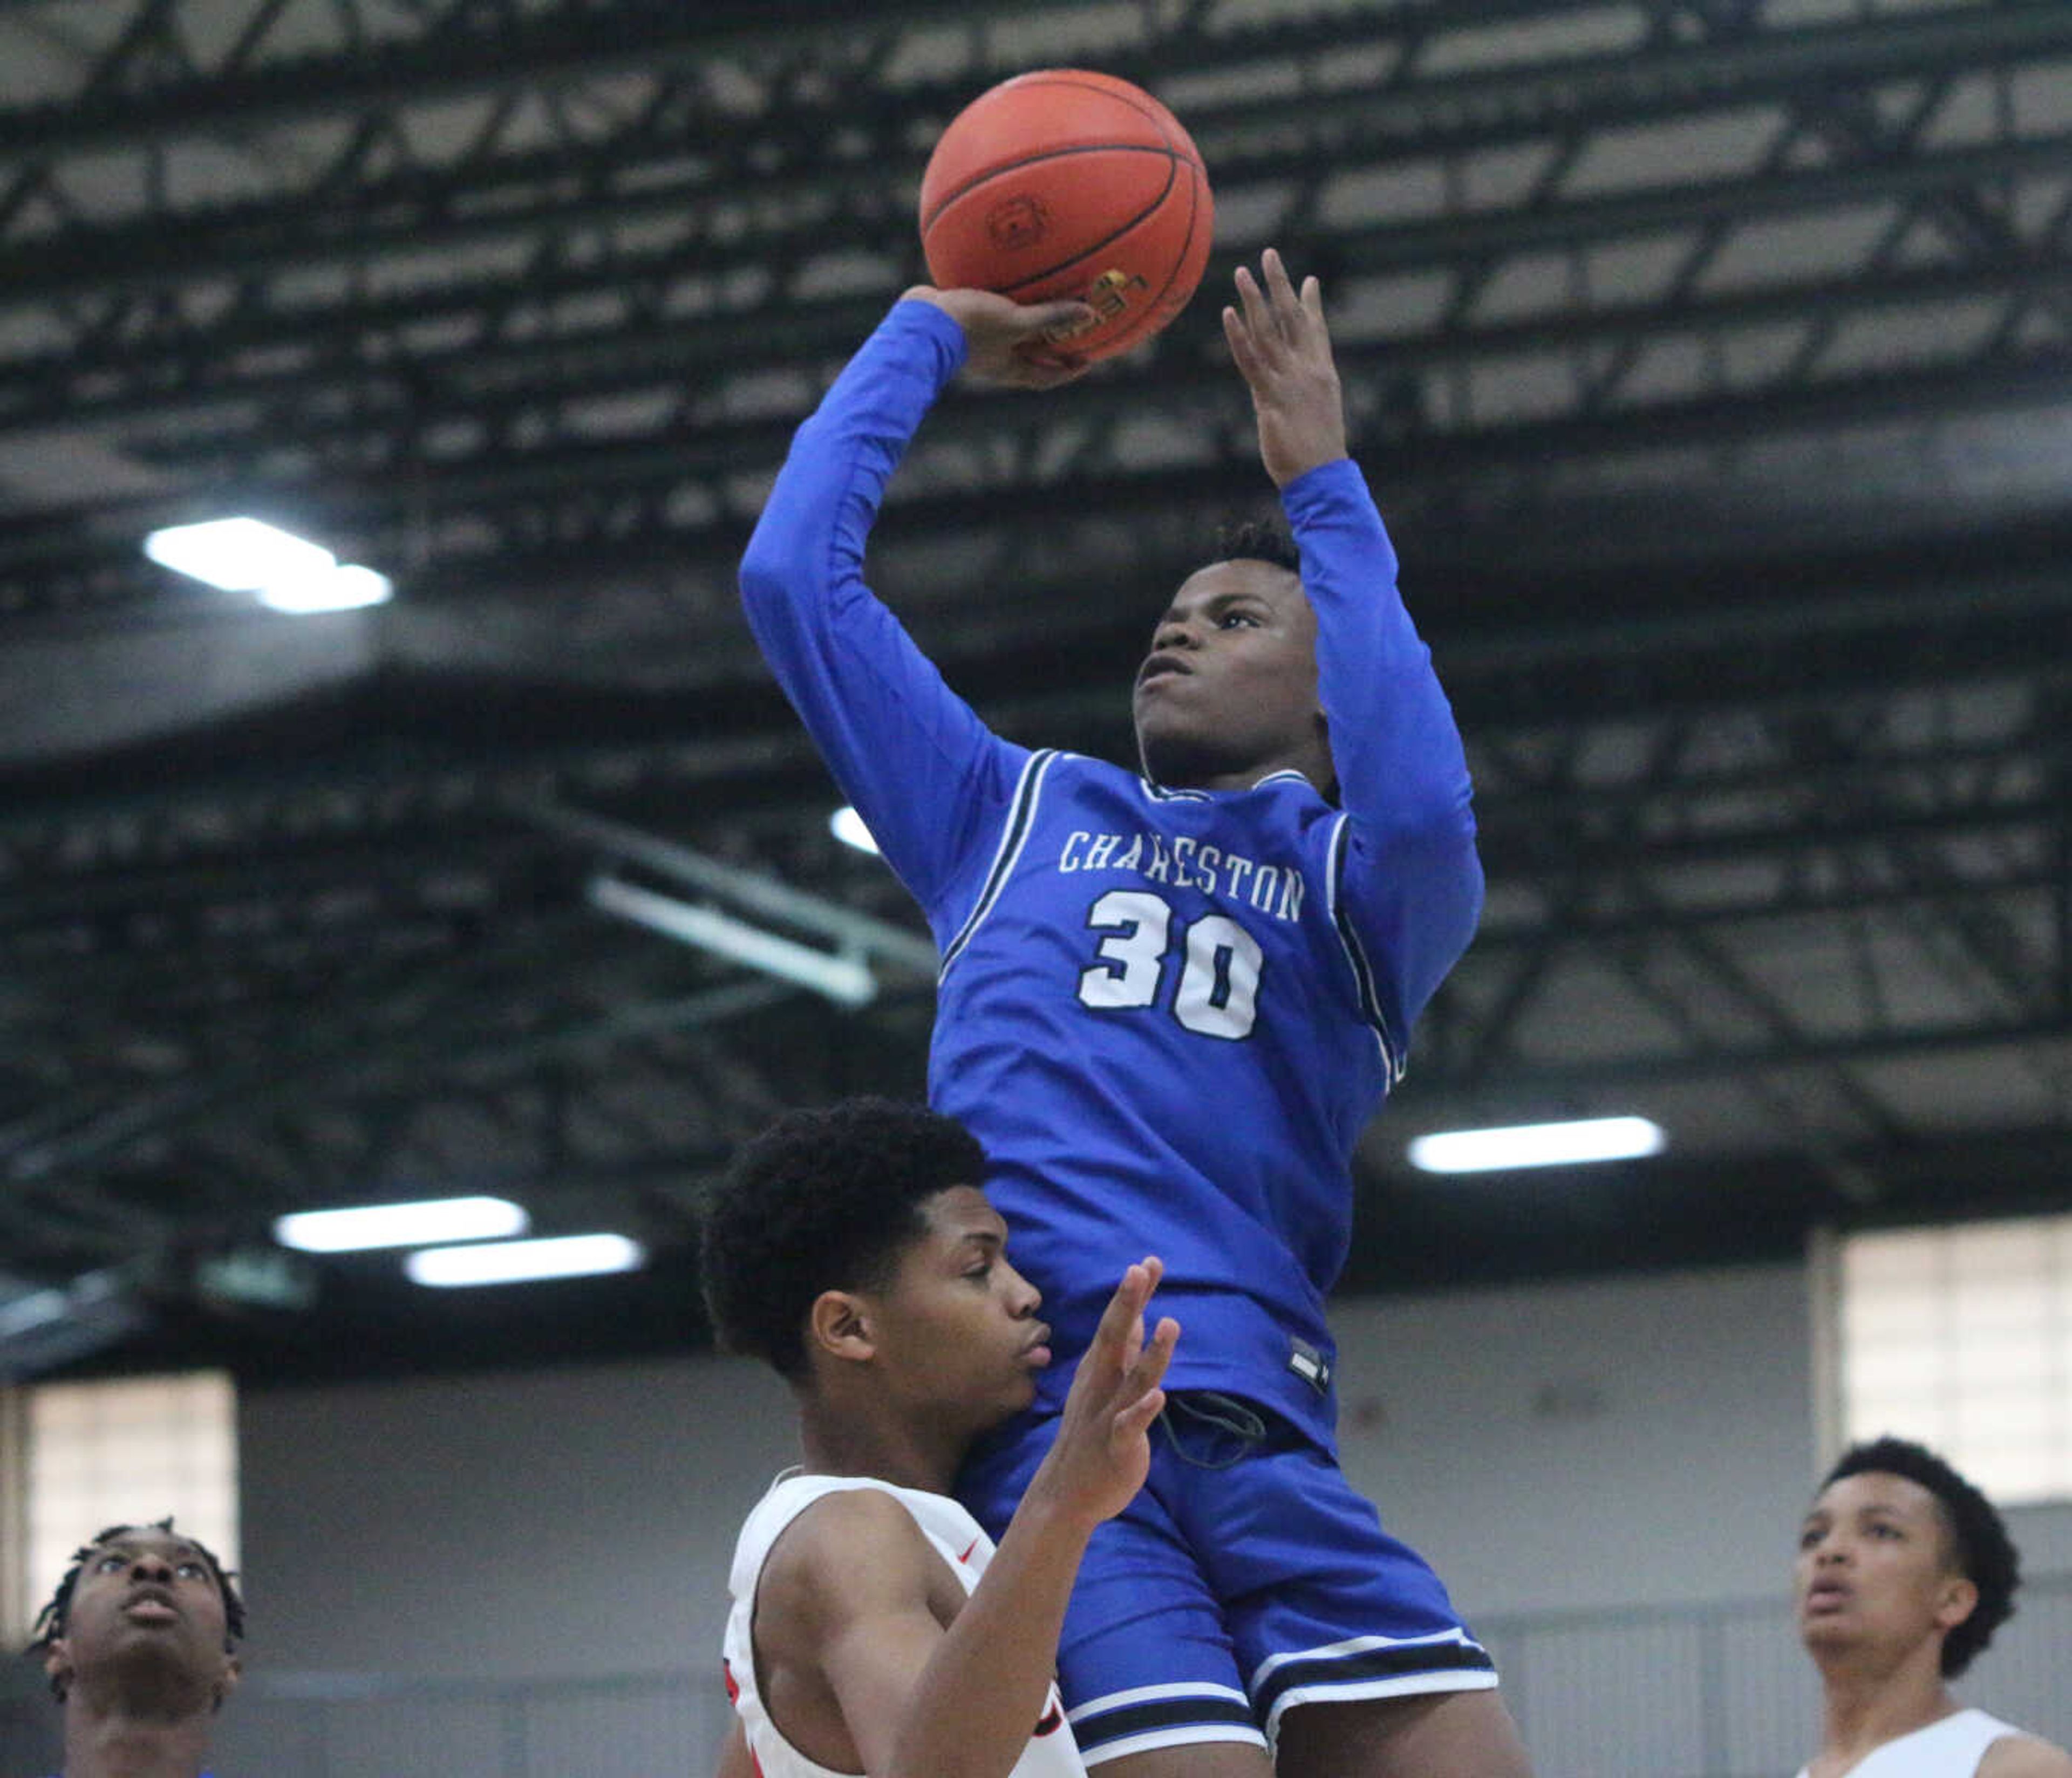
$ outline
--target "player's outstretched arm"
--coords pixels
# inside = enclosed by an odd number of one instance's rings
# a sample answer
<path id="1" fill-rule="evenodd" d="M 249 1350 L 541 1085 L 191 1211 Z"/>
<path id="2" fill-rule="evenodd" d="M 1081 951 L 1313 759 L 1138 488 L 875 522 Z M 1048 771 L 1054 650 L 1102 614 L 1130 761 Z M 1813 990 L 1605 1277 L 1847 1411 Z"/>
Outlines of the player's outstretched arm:
<path id="1" fill-rule="evenodd" d="M 1149 1469 L 1149 1430 L 1166 1404 L 1161 1382 L 1180 1330 L 1172 1317 L 1161 1318 L 1149 1342 L 1144 1338 L 1144 1312 L 1162 1275 L 1162 1261 L 1149 1256 L 1126 1270 L 1075 1372 L 1054 1439 L 1002 1542 L 1004 1552 L 1026 1513 L 1083 1519 L 1087 1529 L 1121 1511 L 1143 1484 Z"/>
<path id="2" fill-rule="evenodd" d="M 1417 1014 L 1471 938 L 1482 899 L 1465 750 L 1447 699 L 1396 587 L 1396 557 L 1363 478 L 1349 460 L 1342 395 L 1316 277 L 1305 277 L 1298 290 L 1276 251 L 1265 251 L 1256 277 L 1242 267 L 1235 274 L 1239 303 L 1223 311 L 1227 340 L 1253 397 L 1263 466 L 1280 487 L 1302 556 L 1302 580 L 1317 619 L 1318 681 L 1341 804 L 1352 823 L 1340 905 L 1376 981 L 1397 1057 Z"/>
<path id="3" fill-rule="evenodd" d="M 1026 749 L 1001 741 L 950 688 L 865 581 L 865 548 L 889 480 L 930 409 L 952 377 L 975 362 L 1043 384 L 1071 373 L 1015 359 L 1018 346 L 1087 312 L 1075 302 L 1023 307 L 986 293 L 919 288 L 892 306 L 798 431 L 740 563 L 743 611 L 761 650 L 835 778 L 865 821 L 890 865 L 925 910 L 939 942 L 959 929 L 969 910 L 950 900 L 972 856 L 990 856 L 1026 758 Z"/>
<path id="4" fill-rule="evenodd" d="M 1235 273 L 1240 305 L 1223 308 L 1222 317 L 1226 340 L 1253 397 L 1262 463 L 1276 486 L 1283 487 L 1311 470 L 1347 455 L 1342 394 L 1324 317 L 1319 281 L 1313 276 L 1305 277 L 1298 293 L 1276 249 L 1264 253 L 1259 278 L 1241 265 Z"/>
<path id="5" fill-rule="evenodd" d="M 895 1747 L 893 1770 L 960 1778 L 989 1778 L 1009 1771 L 1037 1718 L 1026 1714 L 1018 1735 L 1012 1710 L 980 1755 L 966 1714 L 971 1698 L 1013 1696 L 1022 1710 L 1039 1709 L 1048 1696 L 1067 1602 L 1087 1541 L 1097 1525 L 1121 1510 L 1143 1484 L 1149 1465 L 1149 1429 L 1165 1404 L 1162 1381 L 1180 1329 L 1166 1317 L 1147 1342 L 1142 1328 L 1145 1309 L 1163 1271 L 1161 1261 L 1150 1258 L 1127 1269 L 1079 1365 L 1051 1447 L 1013 1516 L 988 1570 L 923 1673 Z"/>
<path id="6" fill-rule="evenodd" d="M 916 285 L 904 291 L 902 300 L 928 301 L 958 322 L 967 342 L 966 374 L 975 381 L 997 386 L 1033 389 L 1051 388 L 1077 379 L 1088 367 L 1088 361 L 1061 349 L 1053 342 L 1092 322 L 1094 311 L 1075 299 L 1023 306 L 991 291 Z"/>
<path id="7" fill-rule="evenodd" d="M 980 1583 L 945 1629 L 928 1607 L 929 1578 L 939 1560 L 902 1506 L 875 1489 L 831 1495 L 803 1514 L 773 1552 L 758 1619 L 797 1641 L 770 1654 L 810 1670 L 835 1703 L 857 1765 L 872 1776 L 927 1773 L 931 1778 L 1006 1778 L 1046 1713 L 1066 1602 L 1089 1535 L 1141 1488 L 1149 1460 L 1148 1430 L 1164 1402 L 1161 1382 L 1179 1329 L 1169 1318 L 1146 1342 L 1141 1316 L 1160 1272 L 1156 1260 L 1128 1268 L 1075 1379 L 1054 1444 Z M 777 1603 L 771 1585 L 791 1589 Z"/>

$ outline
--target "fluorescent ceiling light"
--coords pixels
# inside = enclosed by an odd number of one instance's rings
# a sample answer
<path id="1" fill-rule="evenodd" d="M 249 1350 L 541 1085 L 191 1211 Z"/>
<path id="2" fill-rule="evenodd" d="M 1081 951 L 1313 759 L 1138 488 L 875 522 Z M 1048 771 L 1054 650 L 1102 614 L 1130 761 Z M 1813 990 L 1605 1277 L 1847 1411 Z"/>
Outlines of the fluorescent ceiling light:
<path id="1" fill-rule="evenodd" d="M 830 832 L 838 840 L 874 856 L 880 855 L 880 848 L 853 807 L 845 805 L 833 812 L 829 819 Z"/>
<path id="2" fill-rule="evenodd" d="M 146 535 L 143 550 L 151 560 L 227 591 L 250 591 L 332 573 L 338 565 L 332 552 L 260 520 L 242 516 L 159 529 Z"/>
<path id="3" fill-rule="evenodd" d="M 1414 1165 L 1427 1172 L 1452 1173 L 1598 1162 L 1648 1156 L 1660 1152 L 1667 1141 L 1662 1128 L 1643 1117 L 1624 1116 L 1434 1133 L 1416 1138 L 1409 1144 L 1408 1156 Z"/>
<path id="4" fill-rule="evenodd" d="M 276 609 L 300 614 L 358 608 L 386 602 L 393 591 L 390 581 L 374 570 L 356 565 L 341 565 L 329 549 L 257 519 L 240 516 L 160 529 L 146 535 L 143 550 L 151 560 L 226 591 L 256 593 L 263 602 Z"/>
<path id="5" fill-rule="evenodd" d="M 306 578 L 280 582 L 257 589 L 260 602 L 273 609 L 298 614 L 357 609 L 386 603 L 393 595 L 392 582 L 376 571 L 358 565 L 344 565 Z"/>
<path id="6" fill-rule="evenodd" d="M 587 897 L 594 905 L 664 934 L 811 989 L 842 1005 L 857 1008 L 875 996 L 878 984 L 867 966 L 855 956 L 831 955 L 758 928 L 717 910 L 683 902 L 607 875 L 592 879 Z"/>
<path id="7" fill-rule="evenodd" d="M 530 1225 L 527 1213 L 515 1203 L 494 1197 L 475 1196 L 298 1213 L 282 1216 L 273 1225 L 274 1237 L 282 1245 L 309 1252 L 329 1253 L 504 1238 L 523 1234 Z"/>
<path id="8" fill-rule="evenodd" d="M 411 1254 L 405 1261 L 406 1275 L 420 1284 L 443 1288 L 619 1272 L 636 1269 L 644 1264 L 647 1252 L 641 1244 L 623 1235 L 604 1233 L 430 1249 Z"/>

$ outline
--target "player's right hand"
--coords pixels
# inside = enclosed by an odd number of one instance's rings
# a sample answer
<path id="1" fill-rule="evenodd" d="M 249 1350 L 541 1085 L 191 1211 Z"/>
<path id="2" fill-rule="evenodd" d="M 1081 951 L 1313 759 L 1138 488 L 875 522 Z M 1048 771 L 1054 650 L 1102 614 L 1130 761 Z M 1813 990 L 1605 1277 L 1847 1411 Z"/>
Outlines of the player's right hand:
<path id="1" fill-rule="evenodd" d="M 1163 1272 L 1161 1260 L 1150 1257 L 1128 1267 L 1106 1309 L 1068 1391 L 1053 1445 L 1030 1484 L 1030 1494 L 1046 1498 L 1057 1510 L 1080 1519 L 1088 1528 L 1119 1513 L 1142 1487 L 1149 1470 L 1150 1427 L 1166 1405 L 1161 1382 L 1181 1329 L 1175 1320 L 1162 1317 L 1148 1343 L 1144 1336 L 1144 1311 Z"/>
<path id="2" fill-rule="evenodd" d="M 901 298 L 929 302 L 950 314 L 964 332 L 968 349 L 966 372 L 974 380 L 997 386 L 1035 389 L 1051 388 L 1075 380 L 1089 368 L 1089 361 L 1065 351 L 1056 343 L 1097 318 L 1090 306 L 1074 299 L 1022 305 L 996 293 L 973 289 L 941 289 L 923 285 L 907 289 Z"/>

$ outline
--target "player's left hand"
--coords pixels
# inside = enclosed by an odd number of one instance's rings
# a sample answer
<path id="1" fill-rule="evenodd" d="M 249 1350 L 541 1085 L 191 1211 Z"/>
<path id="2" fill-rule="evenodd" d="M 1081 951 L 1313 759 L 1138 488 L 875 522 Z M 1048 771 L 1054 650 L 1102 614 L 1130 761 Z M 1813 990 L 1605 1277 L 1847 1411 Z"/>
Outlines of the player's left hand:
<path id="1" fill-rule="evenodd" d="M 1030 1484 L 1029 1494 L 1083 1523 L 1087 1530 L 1121 1511 L 1145 1483 L 1149 1463 L 1149 1431 L 1166 1400 L 1161 1384 L 1180 1331 L 1175 1320 L 1161 1317 L 1149 1342 L 1144 1337 L 1143 1312 L 1162 1273 L 1162 1263 L 1154 1257 L 1128 1267 L 1110 1301 L 1068 1390 L 1054 1443 Z"/>
<path id="2" fill-rule="evenodd" d="M 1262 256 L 1260 278 L 1241 265 L 1234 277 L 1241 307 L 1225 306 L 1221 316 L 1235 363 L 1251 389 L 1256 415 L 1262 463 L 1276 485 L 1284 487 L 1305 471 L 1347 455 L 1342 396 L 1323 314 L 1320 285 L 1315 276 L 1305 277 L 1297 293 L 1276 251 L 1268 248 Z"/>

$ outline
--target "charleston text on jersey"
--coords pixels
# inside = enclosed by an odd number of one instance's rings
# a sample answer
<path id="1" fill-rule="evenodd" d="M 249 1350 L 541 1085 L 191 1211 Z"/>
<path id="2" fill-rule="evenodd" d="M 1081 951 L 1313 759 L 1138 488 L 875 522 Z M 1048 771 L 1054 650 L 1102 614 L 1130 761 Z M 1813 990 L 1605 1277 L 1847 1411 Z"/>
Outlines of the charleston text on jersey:
<path id="1" fill-rule="evenodd" d="M 1305 880 L 1297 868 L 1271 865 L 1183 836 L 1170 840 L 1150 832 L 1092 833 L 1077 829 L 1066 837 L 1057 862 L 1059 872 L 1131 872 L 1151 882 L 1194 887 L 1288 922 L 1301 920 L 1305 893 Z"/>

